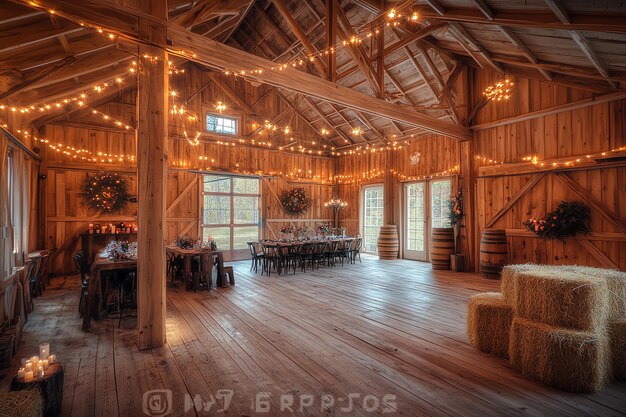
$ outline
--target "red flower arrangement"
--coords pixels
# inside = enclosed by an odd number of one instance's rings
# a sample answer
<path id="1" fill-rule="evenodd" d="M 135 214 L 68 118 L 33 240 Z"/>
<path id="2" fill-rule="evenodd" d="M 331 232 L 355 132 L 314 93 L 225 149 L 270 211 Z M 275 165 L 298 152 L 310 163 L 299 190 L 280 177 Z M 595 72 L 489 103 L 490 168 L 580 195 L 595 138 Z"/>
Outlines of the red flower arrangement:
<path id="1" fill-rule="evenodd" d="M 298 187 L 293 189 L 284 191 L 281 196 L 281 202 L 284 208 L 288 213 L 293 214 L 300 214 L 304 212 L 310 208 L 312 204 L 312 200 L 308 197 L 304 188 L 302 187 Z"/>
<path id="2" fill-rule="evenodd" d="M 555 210 L 547 214 L 545 219 L 530 218 L 522 223 L 527 229 L 541 237 L 562 239 L 573 236 L 580 233 L 585 234 L 590 232 L 589 224 L 590 220 L 590 209 L 586 204 L 576 201 L 561 201 Z"/>

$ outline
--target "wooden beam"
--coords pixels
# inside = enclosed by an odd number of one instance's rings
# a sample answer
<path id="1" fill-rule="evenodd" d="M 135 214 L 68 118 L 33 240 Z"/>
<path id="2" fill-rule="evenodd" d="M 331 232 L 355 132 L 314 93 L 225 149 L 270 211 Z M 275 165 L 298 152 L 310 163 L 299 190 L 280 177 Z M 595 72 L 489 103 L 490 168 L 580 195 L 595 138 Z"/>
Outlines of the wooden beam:
<path id="1" fill-rule="evenodd" d="M 600 61 L 585 36 L 581 33 L 577 31 L 569 31 L 572 38 L 576 43 L 584 54 L 589 60 L 599 73 L 605 78 L 612 88 L 616 88 L 616 84 L 611 80 L 607 69 Z"/>
<path id="2" fill-rule="evenodd" d="M 616 10 L 594 13 L 582 13 L 571 16 L 571 23 L 567 24 L 561 21 L 551 12 L 544 12 L 540 10 L 514 9 L 500 10 L 494 13 L 494 18 L 490 20 L 480 11 L 472 8 L 448 7 L 440 13 L 436 11 L 422 10 L 420 13 L 423 18 L 441 21 L 506 26 L 533 29 L 547 29 L 593 31 L 619 33 L 626 33 L 626 27 L 623 23 L 626 15 L 623 11 Z"/>
<path id="3" fill-rule="evenodd" d="M 613 101 L 626 99 L 626 92 L 616 92 L 580 100 L 573 102 L 544 109 L 494 121 L 472 126 L 469 128 L 472 130 L 483 130 L 525 121 L 544 117 L 564 112 L 566 112 Z"/>
<path id="4" fill-rule="evenodd" d="M 511 197 L 507 203 L 490 219 L 484 227 L 485 229 L 490 228 L 518 201 L 522 197 L 536 185 L 540 180 L 544 178 L 546 174 L 542 173 L 541 174 L 534 176 L 525 184 L 518 191 L 515 195 Z"/>
<path id="5" fill-rule="evenodd" d="M 19 83 L 14 85 L 6 91 L 0 94 L 0 100 L 3 100 L 27 89 L 46 79 L 57 73 L 77 60 L 75 58 L 70 56 L 65 59 L 51 68 L 40 70 L 26 78 L 26 79 Z"/>
<path id="6" fill-rule="evenodd" d="M 547 5 L 557 17 L 561 22 L 568 25 L 571 24 L 571 20 L 569 14 L 565 8 L 559 0 L 544 0 Z"/>
<path id="7" fill-rule="evenodd" d="M 43 21 L 4 31 L 0 36 L 0 53 L 13 52 L 21 48 L 31 46 L 56 37 L 61 34 L 66 35 L 82 31 L 85 29 L 73 23 L 62 20 L 59 23 L 58 27 L 53 27 L 48 19 Z"/>
<path id="8" fill-rule="evenodd" d="M 155 348 L 163 345 L 166 340 L 166 266 L 165 243 L 167 172 L 168 148 L 168 95 L 169 89 L 168 54 L 158 47 L 142 42 L 139 46 L 140 55 L 147 54 L 161 59 L 143 68 L 140 74 L 137 103 L 138 113 L 137 163 L 139 200 L 138 205 L 138 254 L 137 327 L 139 335 L 138 346 L 140 350 Z M 166 41 L 166 27 L 148 20 L 139 19 L 139 37 L 152 44 L 163 45 Z M 150 0 L 153 14 L 164 20 L 167 16 L 166 2 Z"/>
<path id="9" fill-rule="evenodd" d="M 367 80 L 375 96 L 380 97 L 383 89 L 379 84 L 372 65 L 360 43 L 348 43 L 347 48 L 348 53 L 352 56 L 362 73 Z M 339 23 L 340 23 L 339 34 L 343 39 L 347 40 L 357 36 L 348 19 L 341 7 L 337 7 L 336 11 Z"/>
<path id="10" fill-rule="evenodd" d="M 534 54 L 510 28 L 503 26 L 498 26 L 499 30 L 520 50 L 529 61 L 534 64 L 538 64 L 538 60 Z M 552 77 L 549 72 L 539 67 L 537 69 L 548 81 L 552 81 Z"/>
<path id="11" fill-rule="evenodd" d="M 312 61 L 318 73 L 323 78 L 326 74 L 326 69 L 319 56 L 317 56 L 318 51 L 309 40 L 304 32 L 300 27 L 298 23 L 291 14 L 282 0 L 272 0 L 272 2 L 281 15 L 285 20 L 290 29 L 303 46 L 309 55 L 316 55 Z"/>
<path id="12" fill-rule="evenodd" d="M 337 5 L 336 0 L 325 0 L 326 12 L 326 47 L 327 49 L 334 46 L 337 39 L 337 18 L 336 11 Z M 327 53 L 327 72 L 326 79 L 332 82 L 337 82 L 337 76 L 336 53 Z"/>
<path id="13" fill-rule="evenodd" d="M 324 114 L 314 101 L 307 96 L 305 96 L 305 100 L 309 105 L 328 125 L 337 135 L 343 139 L 345 143 L 354 143 L 354 141 L 338 129 L 334 127 L 332 122 L 328 118 L 328 116 Z"/>
<path id="14" fill-rule="evenodd" d="M 454 23 L 449 25 L 456 35 L 457 39 L 471 55 L 470 48 L 484 59 L 494 70 L 500 74 L 504 74 L 504 69 L 492 59 L 490 52 L 485 49 L 479 42 L 475 40 L 467 30 L 459 23 Z"/>
<path id="15" fill-rule="evenodd" d="M 385 57 L 384 53 L 385 41 L 385 30 L 381 30 L 377 38 L 377 48 L 378 56 L 376 61 L 377 65 L 376 76 L 377 76 L 376 81 L 380 89 L 378 97 L 385 99 Z M 380 0 L 380 6 L 382 10 L 384 7 L 384 0 Z"/>
<path id="16" fill-rule="evenodd" d="M 445 10 L 443 6 L 436 0 L 425 0 L 425 3 L 429 5 L 437 14 L 442 16 L 445 14 Z"/>
<path id="17" fill-rule="evenodd" d="M 395 121 L 421 127 L 428 131 L 462 139 L 469 138 L 469 130 L 465 128 L 380 99 L 374 98 L 350 89 L 291 68 L 281 71 L 272 71 L 273 62 L 189 32 L 162 19 L 150 17 L 129 7 L 100 0 L 41 0 L 36 7 L 48 8 L 53 6 L 59 15 L 85 24 L 103 26 L 130 41 L 139 42 L 136 26 L 139 18 L 149 18 L 155 23 L 161 24 L 167 27 L 167 39 L 159 46 L 166 49 L 171 53 L 220 71 L 229 70 L 246 71 L 246 77 L 252 80 L 284 88 L 340 105 L 360 110 L 366 113 L 379 115 Z M 28 5 L 27 0 L 10 0 Z M 264 69 L 261 73 L 251 73 L 257 69 Z"/>

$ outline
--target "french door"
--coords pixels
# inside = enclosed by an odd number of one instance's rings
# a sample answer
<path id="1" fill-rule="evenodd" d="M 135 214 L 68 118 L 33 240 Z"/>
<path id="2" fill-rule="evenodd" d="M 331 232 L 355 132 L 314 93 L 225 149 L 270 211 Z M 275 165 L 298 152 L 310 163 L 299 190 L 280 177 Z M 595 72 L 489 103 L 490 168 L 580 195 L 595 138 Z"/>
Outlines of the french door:
<path id="1" fill-rule="evenodd" d="M 449 201 L 451 193 L 451 180 L 447 179 L 440 180 L 427 180 L 404 184 L 404 258 L 427 262 L 429 258 L 429 246 L 432 227 L 450 227 L 449 218 Z"/>

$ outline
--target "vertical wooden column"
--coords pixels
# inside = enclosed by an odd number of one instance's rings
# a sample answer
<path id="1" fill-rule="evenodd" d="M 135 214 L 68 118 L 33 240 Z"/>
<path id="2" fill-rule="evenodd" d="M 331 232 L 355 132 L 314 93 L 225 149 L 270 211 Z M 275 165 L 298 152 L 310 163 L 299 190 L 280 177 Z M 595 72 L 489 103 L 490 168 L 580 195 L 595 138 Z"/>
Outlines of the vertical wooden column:
<path id="1" fill-rule="evenodd" d="M 379 92 L 378 97 L 384 99 L 385 95 L 385 57 L 384 50 L 385 42 L 384 29 L 380 31 L 377 37 L 377 51 L 378 55 L 377 62 L 377 70 L 376 74 L 377 82 L 380 88 Z M 385 10 L 385 0 L 380 0 L 379 5 L 381 11 Z"/>
<path id="2" fill-rule="evenodd" d="M 326 47 L 328 48 L 333 46 L 337 38 L 337 23 L 336 6 L 337 8 L 336 0 L 326 0 Z M 329 53 L 327 56 L 327 79 L 332 82 L 336 81 L 336 53 Z"/>
<path id="3" fill-rule="evenodd" d="M 166 268 L 165 235 L 167 167 L 168 109 L 168 55 L 161 48 L 140 44 L 139 49 L 139 56 L 147 55 L 158 59 L 144 59 L 139 76 L 137 105 L 139 122 L 137 144 L 138 188 L 139 197 L 138 210 L 138 314 L 139 349 L 148 349 L 161 346 L 165 343 L 166 333 Z M 165 27 L 149 21 L 140 20 L 139 25 L 141 38 L 153 44 L 165 45 L 166 35 Z"/>

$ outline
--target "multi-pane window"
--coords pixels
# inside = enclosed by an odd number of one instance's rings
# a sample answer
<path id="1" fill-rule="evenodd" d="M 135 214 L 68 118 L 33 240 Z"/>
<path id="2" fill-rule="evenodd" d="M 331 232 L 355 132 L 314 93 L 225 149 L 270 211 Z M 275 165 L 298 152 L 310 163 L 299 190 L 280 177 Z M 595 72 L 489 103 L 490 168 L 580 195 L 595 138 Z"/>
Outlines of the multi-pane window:
<path id="1" fill-rule="evenodd" d="M 222 134 L 235 135 L 238 133 L 237 121 L 238 122 L 237 118 L 228 117 L 207 113 L 206 118 L 206 131 L 211 132 Z"/>
<path id="2" fill-rule="evenodd" d="M 377 242 L 380 229 L 384 221 L 384 190 L 382 185 L 378 186 L 368 186 L 363 188 L 362 221 L 363 247 L 365 252 L 377 253 Z"/>
<path id="3" fill-rule="evenodd" d="M 450 179 L 431 182 L 431 209 L 432 227 L 437 228 L 446 228 L 451 226 L 449 219 L 449 215 L 450 209 L 449 205 L 451 193 L 451 182 Z"/>
<path id="4" fill-rule="evenodd" d="M 426 234 L 425 225 L 425 182 L 406 185 L 406 211 L 406 219 L 407 223 L 406 232 L 406 250 L 411 251 L 423 252 L 425 249 Z"/>
<path id="5" fill-rule="evenodd" d="M 220 175 L 205 175 L 203 179 L 202 202 L 203 200 L 202 234 L 205 241 L 210 237 L 215 240 L 219 249 L 226 250 L 238 250 L 247 248 L 247 242 L 258 240 L 260 232 L 260 211 L 259 207 L 260 193 L 260 182 L 258 178 L 246 177 L 239 177 Z"/>

